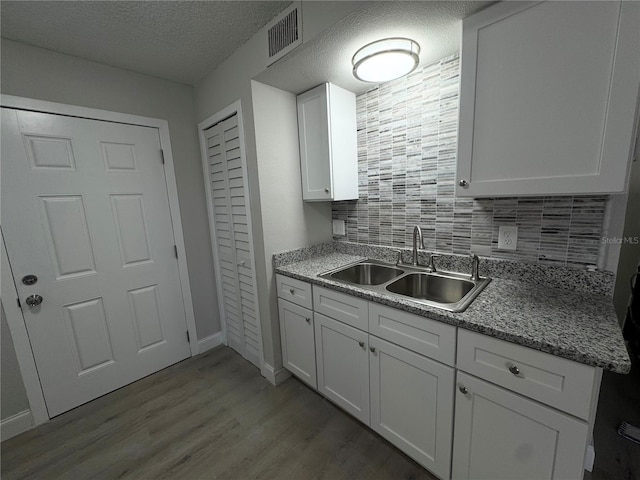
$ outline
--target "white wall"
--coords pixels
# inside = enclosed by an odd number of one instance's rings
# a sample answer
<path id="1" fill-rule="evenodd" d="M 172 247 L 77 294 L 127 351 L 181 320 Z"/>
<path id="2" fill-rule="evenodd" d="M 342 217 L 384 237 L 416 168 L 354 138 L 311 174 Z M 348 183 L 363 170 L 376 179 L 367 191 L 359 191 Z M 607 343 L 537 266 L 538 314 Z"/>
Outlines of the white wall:
<path id="1" fill-rule="evenodd" d="M 16 356 L 10 332 L 5 316 L 4 307 L 0 306 L 1 325 L 0 336 L 0 356 L 1 369 L 0 374 L 0 418 L 3 420 L 18 413 L 30 409 Z"/>
<path id="2" fill-rule="evenodd" d="M 274 344 L 274 370 L 281 368 L 281 351 L 278 314 L 276 284 L 271 261 L 273 254 L 331 240 L 331 202 L 306 203 L 302 201 L 301 175 L 298 138 L 296 96 L 290 93 L 252 80 L 252 91 L 256 148 L 260 195 L 265 257 L 267 261 L 265 265 L 269 306 L 270 325 L 263 324 L 263 337 Z"/>
<path id="3" fill-rule="evenodd" d="M 278 233 L 284 244 L 269 240 L 265 236 L 269 236 L 270 226 L 266 226 L 261 213 L 280 206 L 269 203 L 262 207 L 262 196 L 266 199 L 270 198 L 268 185 L 259 179 L 258 159 L 256 152 L 256 133 L 254 125 L 254 113 L 251 80 L 267 67 L 266 28 L 263 28 L 199 83 L 195 86 L 196 115 L 199 122 L 205 119 L 239 99 L 242 103 L 249 188 L 251 197 L 251 213 L 254 236 L 254 249 L 256 260 L 256 275 L 263 336 L 263 353 L 265 361 L 277 370 L 281 364 L 280 341 L 278 335 L 278 316 L 272 316 L 271 306 L 275 300 L 269 288 L 271 281 L 271 253 L 267 253 L 267 245 L 270 252 L 287 250 L 286 238 L 290 235 L 290 229 L 295 230 L 294 219 Z M 329 27 L 363 5 L 359 2 L 305 2 L 303 4 L 303 42 L 307 43 Z M 263 172 L 269 169 L 273 157 L 266 155 L 267 150 L 263 150 L 260 168 Z M 330 210 L 323 215 L 323 221 L 330 222 Z M 310 235 L 306 240 L 310 246 L 315 235 Z M 287 190 L 293 186 L 280 184 L 277 188 L 283 188 Z M 277 68 L 277 64 L 268 68 Z"/>
<path id="4" fill-rule="evenodd" d="M 194 92 L 192 87 L 120 69 L 8 40 L 1 39 L 1 93 L 163 119 L 168 120 L 172 146 L 179 199 L 198 337 L 203 338 L 220 330 L 210 238 L 195 117 Z"/>

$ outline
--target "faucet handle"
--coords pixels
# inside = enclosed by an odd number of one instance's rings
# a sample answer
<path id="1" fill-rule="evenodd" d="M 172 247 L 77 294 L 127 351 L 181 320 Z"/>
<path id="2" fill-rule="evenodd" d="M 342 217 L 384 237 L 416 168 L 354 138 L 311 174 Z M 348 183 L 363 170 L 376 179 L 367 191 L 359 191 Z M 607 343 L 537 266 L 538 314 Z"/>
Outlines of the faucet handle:
<path id="1" fill-rule="evenodd" d="M 479 280 L 479 258 L 476 254 L 470 253 L 469 257 L 472 259 L 471 278 L 469 278 L 473 281 L 475 281 Z"/>
<path id="2" fill-rule="evenodd" d="M 396 260 L 396 266 L 400 265 L 402 262 L 402 251 L 400 250 L 396 250 L 398 251 L 395 251 L 397 255 Z"/>
<path id="3" fill-rule="evenodd" d="M 433 273 L 437 271 L 437 270 L 434 263 L 434 259 L 439 257 L 442 255 L 435 253 L 427 253 L 428 257 L 428 262 L 425 268 L 430 272 Z"/>

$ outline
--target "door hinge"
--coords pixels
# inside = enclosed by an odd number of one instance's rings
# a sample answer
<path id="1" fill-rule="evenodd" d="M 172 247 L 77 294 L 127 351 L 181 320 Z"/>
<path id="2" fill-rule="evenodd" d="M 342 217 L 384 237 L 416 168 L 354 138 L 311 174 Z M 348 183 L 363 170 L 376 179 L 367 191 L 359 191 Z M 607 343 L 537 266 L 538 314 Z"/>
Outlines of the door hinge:
<path id="1" fill-rule="evenodd" d="M 190 343 L 190 335 L 189 331 L 186 331 L 187 342 Z"/>
<path id="2" fill-rule="evenodd" d="M 174 251 L 175 257 L 177 260 L 178 256 L 178 252 L 177 245 L 174 245 Z"/>
<path id="3" fill-rule="evenodd" d="M 21 303 L 19 298 L 16 298 L 17 305 L 19 309 L 23 308 L 21 307 Z"/>
<path id="4" fill-rule="evenodd" d="M 161 159 L 163 166 L 165 163 L 165 159 L 164 150 L 162 149 L 160 151 L 161 155 Z"/>

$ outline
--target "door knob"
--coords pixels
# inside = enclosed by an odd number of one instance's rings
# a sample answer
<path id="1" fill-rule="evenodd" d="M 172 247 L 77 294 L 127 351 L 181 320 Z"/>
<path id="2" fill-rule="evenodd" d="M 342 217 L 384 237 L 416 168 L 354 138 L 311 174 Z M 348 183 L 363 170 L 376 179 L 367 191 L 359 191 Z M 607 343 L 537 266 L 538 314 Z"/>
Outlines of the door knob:
<path id="1" fill-rule="evenodd" d="M 27 305 L 31 308 L 33 308 L 41 304 L 43 300 L 43 297 L 39 295 L 35 294 L 28 296 L 25 301 Z"/>

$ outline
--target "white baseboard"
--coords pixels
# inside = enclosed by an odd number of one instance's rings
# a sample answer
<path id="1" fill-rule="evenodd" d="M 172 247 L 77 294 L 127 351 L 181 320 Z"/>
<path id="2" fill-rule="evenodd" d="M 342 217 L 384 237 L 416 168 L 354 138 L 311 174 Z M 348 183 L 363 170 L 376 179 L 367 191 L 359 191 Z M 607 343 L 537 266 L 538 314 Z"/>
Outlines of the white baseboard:
<path id="1" fill-rule="evenodd" d="M 198 340 L 199 353 L 202 353 L 218 346 L 223 343 L 223 339 L 222 332 L 218 332 L 218 333 L 208 336 Z"/>
<path id="2" fill-rule="evenodd" d="M 30 410 L 25 410 L 5 419 L 0 422 L 0 440 L 4 441 L 17 435 L 33 428 L 33 420 Z"/>
<path id="3" fill-rule="evenodd" d="M 277 371 L 274 370 L 274 367 L 266 363 L 264 363 L 261 369 L 262 376 L 266 378 L 269 382 L 276 386 L 278 385 L 291 376 L 291 374 L 287 369 L 281 368 Z"/>

